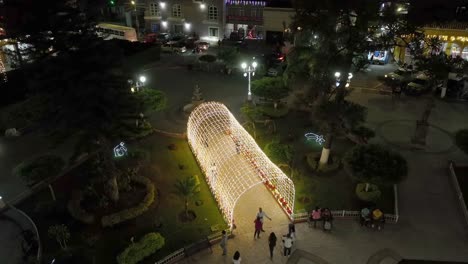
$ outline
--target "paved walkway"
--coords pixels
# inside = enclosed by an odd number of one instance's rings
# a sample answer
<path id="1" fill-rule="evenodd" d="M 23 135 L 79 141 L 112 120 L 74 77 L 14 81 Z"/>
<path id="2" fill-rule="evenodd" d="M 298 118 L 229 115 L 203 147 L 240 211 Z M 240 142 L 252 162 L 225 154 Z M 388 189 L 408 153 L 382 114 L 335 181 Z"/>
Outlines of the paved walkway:
<path id="1" fill-rule="evenodd" d="M 447 174 L 447 160 L 466 161 L 468 157 L 455 148 L 450 147 L 452 142 L 446 138 L 447 133 L 452 133 L 461 128 L 468 126 L 466 116 L 468 112 L 468 105 L 437 101 L 429 121 L 433 125 L 443 129 L 445 133 L 429 133 L 429 141 L 440 141 L 436 148 L 446 150 L 437 152 L 416 151 L 391 144 L 389 145 L 406 157 L 409 167 L 408 179 L 399 185 L 400 212 L 401 218 L 397 225 L 388 225 L 380 232 L 363 228 L 355 221 L 336 219 L 332 233 L 325 233 L 319 229 L 311 229 L 305 224 L 297 224 L 297 241 L 294 248 L 298 253 L 289 259 L 280 255 L 281 243 L 276 248 L 273 263 L 334 263 L 338 264 L 357 263 L 397 263 L 398 258 L 456 261 L 468 261 L 468 238 L 453 190 Z M 369 107 L 368 126 L 375 128 L 380 127 L 379 133 L 373 141 L 387 144 L 382 135 L 391 134 L 393 138 L 402 138 L 402 142 L 408 142 L 413 132 L 411 124 L 421 117 L 426 102 L 424 98 L 405 98 L 393 103 L 391 97 L 372 94 L 354 93 L 349 98 Z M 180 263 L 230 263 L 233 252 L 239 250 L 243 259 L 242 263 L 270 263 L 266 235 L 259 240 L 252 239 L 252 230 L 239 232 L 236 237 L 229 241 L 229 256 L 222 258 L 220 248 L 214 246 L 214 252 L 204 251 Z M 266 232 L 273 231 L 277 234 L 287 233 L 287 224 L 271 222 L 272 226 Z M 393 120 L 408 120 L 407 125 L 398 127 L 380 125 Z M 252 208 L 259 203 L 258 198 L 245 196 L 244 199 L 250 199 Z"/>

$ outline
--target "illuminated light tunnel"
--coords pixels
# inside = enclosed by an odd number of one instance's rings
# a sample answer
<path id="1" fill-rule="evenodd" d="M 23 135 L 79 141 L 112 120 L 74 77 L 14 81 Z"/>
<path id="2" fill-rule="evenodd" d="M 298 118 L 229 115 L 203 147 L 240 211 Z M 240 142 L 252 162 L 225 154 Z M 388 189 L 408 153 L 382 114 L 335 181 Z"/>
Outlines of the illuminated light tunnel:
<path id="1" fill-rule="evenodd" d="M 227 222 L 232 228 L 234 210 L 238 200 L 245 192 L 259 184 L 264 184 L 288 217 L 292 220 L 294 207 L 295 189 L 292 180 L 281 171 L 264 153 L 250 135 L 232 115 L 225 105 L 215 102 L 206 102 L 195 108 L 190 115 L 188 120 L 187 135 L 189 144 L 206 178 L 212 192 Z"/>

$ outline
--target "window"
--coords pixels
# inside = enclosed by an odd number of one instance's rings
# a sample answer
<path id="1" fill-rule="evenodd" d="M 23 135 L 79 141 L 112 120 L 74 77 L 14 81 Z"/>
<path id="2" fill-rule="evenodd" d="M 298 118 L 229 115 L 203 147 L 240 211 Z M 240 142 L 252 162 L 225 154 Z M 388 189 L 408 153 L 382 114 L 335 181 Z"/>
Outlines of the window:
<path id="1" fill-rule="evenodd" d="M 150 9 L 149 7 L 150 15 L 151 16 L 156 16 L 160 17 L 161 16 L 160 9 L 158 3 L 150 3 Z"/>
<path id="2" fill-rule="evenodd" d="M 251 9 L 251 17 L 257 17 L 257 10 L 258 9 L 255 8 Z"/>
<path id="3" fill-rule="evenodd" d="M 209 36 L 212 37 L 216 37 L 220 36 L 218 34 L 219 30 L 218 28 L 210 27 L 209 30 Z"/>
<path id="4" fill-rule="evenodd" d="M 208 20 L 217 20 L 218 18 L 218 10 L 216 6 L 210 5 L 208 9 Z"/>
<path id="5" fill-rule="evenodd" d="M 179 4 L 174 4 L 172 7 L 172 16 L 175 17 L 181 17 L 182 15 L 181 9 L 181 5 Z"/>

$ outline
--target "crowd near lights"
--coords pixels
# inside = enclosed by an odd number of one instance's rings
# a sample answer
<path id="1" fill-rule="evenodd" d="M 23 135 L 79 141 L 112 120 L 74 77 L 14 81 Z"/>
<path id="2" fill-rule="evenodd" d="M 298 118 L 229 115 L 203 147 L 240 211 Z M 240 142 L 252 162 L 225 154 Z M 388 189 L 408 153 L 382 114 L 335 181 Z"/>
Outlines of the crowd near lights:
<path id="1" fill-rule="evenodd" d="M 305 135 L 306 139 L 310 141 L 313 140 L 319 144 L 322 145 L 325 141 L 324 137 L 322 136 L 324 135 L 321 135 L 313 133 L 306 133 Z"/>
<path id="2" fill-rule="evenodd" d="M 212 192 L 224 217 L 231 227 L 233 223 L 233 214 L 237 201 L 245 192 L 259 184 L 264 184 L 287 215 L 292 219 L 295 191 L 293 182 L 274 164 L 269 160 L 250 135 L 239 123 L 223 104 L 215 102 L 208 102 L 200 105 L 192 111 L 188 121 L 187 134 L 189 144 L 204 174 Z M 260 201 L 251 201 L 259 203 L 258 206 L 262 206 Z"/>

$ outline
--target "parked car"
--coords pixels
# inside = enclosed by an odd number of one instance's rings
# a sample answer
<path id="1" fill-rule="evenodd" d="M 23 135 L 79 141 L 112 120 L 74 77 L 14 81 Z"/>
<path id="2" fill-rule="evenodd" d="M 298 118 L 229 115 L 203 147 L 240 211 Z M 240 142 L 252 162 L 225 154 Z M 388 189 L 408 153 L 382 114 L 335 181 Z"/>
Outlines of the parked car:
<path id="1" fill-rule="evenodd" d="M 407 85 L 405 89 L 404 90 L 405 94 L 410 95 L 420 95 L 424 93 L 429 92 L 432 88 L 432 84 L 428 76 L 424 74 L 420 74 L 413 80 L 409 83 Z"/>
<path id="2" fill-rule="evenodd" d="M 196 41 L 196 47 L 201 50 L 204 51 L 208 50 L 210 46 L 211 45 L 207 42 L 202 41 L 198 41 L 197 43 Z"/>
<path id="3" fill-rule="evenodd" d="M 144 42 L 147 43 L 158 43 L 162 44 L 166 43 L 169 39 L 169 34 L 167 33 L 150 33 L 145 36 Z"/>
<path id="4" fill-rule="evenodd" d="M 182 53 L 186 52 L 186 48 L 185 45 L 182 44 L 177 42 L 169 41 L 161 46 L 161 50 L 162 52 L 171 53 Z"/>
<path id="5" fill-rule="evenodd" d="M 405 85 L 411 81 L 413 75 L 413 71 L 409 69 L 400 68 L 396 70 L 395 71 L 388 74 L 384 75 L 384 81 L 389 84 L 396 84 L 401 85 L 401 84 Z"/>
<path id="6" fill-rule="evenodd" d="M 282 74 L 284 74 L 283 73 L 287 66 L 285 63 L 276 63 L 271 66 L 266 73 L 267 76 L 274 77 L 278 76 Z"/>

